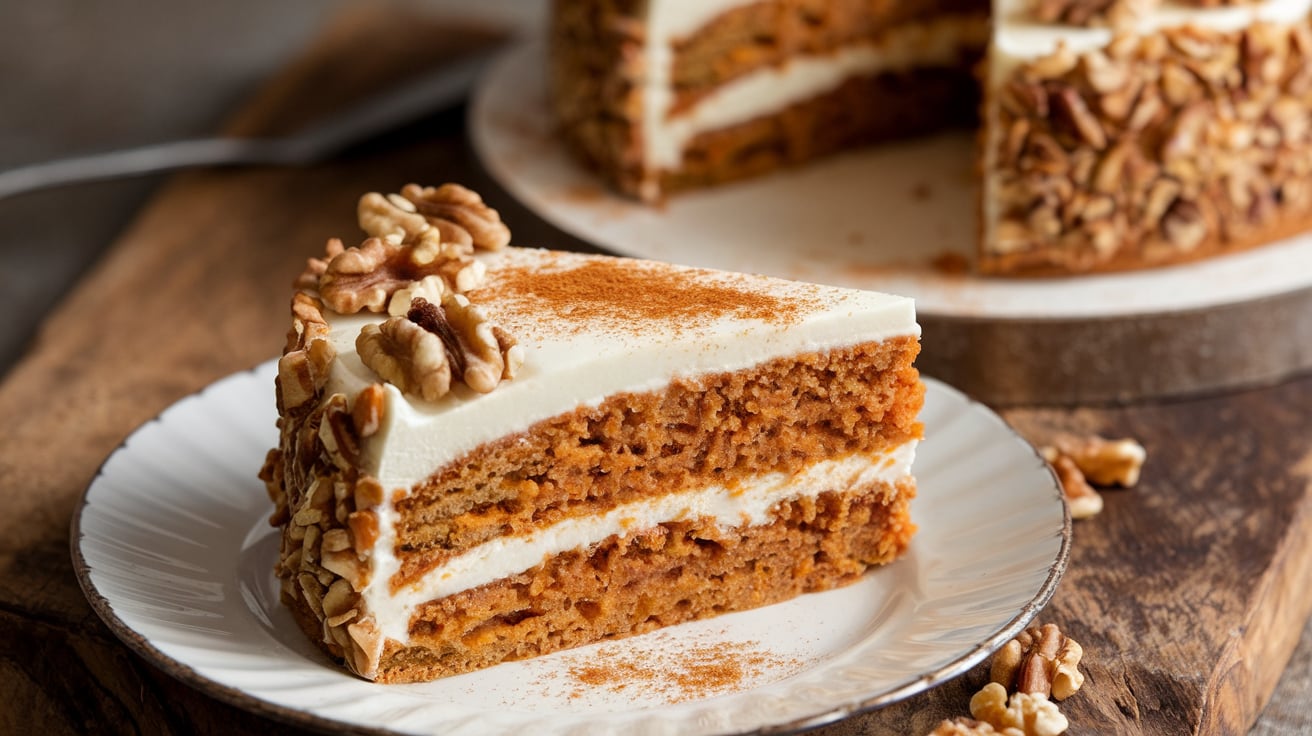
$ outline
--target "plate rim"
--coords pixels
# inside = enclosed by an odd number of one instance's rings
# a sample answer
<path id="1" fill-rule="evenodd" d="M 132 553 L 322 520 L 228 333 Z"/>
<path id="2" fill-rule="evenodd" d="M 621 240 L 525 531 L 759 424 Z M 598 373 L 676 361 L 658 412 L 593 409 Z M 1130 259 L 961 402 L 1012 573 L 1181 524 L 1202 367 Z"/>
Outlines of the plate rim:
<path id="1" fill-rule="evenodd" d="M 77 583 L 92 609 L 117 638 L 147 662 L 200 693 L 259 716 L 314 730 L 374 736 L 397 736 L 406 732 L 362 725 L 275 703 L 240 688 L 203 675 L 193 665 L 165 653 L 120 617 L 111 602 L 92 581 L 93 570 L 81 547 L 86 535 L 82 528 L 83 513 L 91 504 L 90 496 L 106 473 L 108 463 L 127 449 L 133 438 L 152 425 L 162 423 L 183 404 L 200 401 L 227 383 L 257 376 L 277 362 L 273 359 L 227 374 L 169 404 L 156 415 L 133 428 L 104 458 L 79 496 L 70 519 L 70 554 Z M 717 731 L 716 734 L 792 734 L 814 729 L 886 707 L 945 683 L 965 673 L 1020 632 L 1050 602 L 1068 566 L 1073 540 L 1073 521 L 1055 472 L 1042 458 L 1037 449 L 991 408 L 943 381 L 922 375 L 927 388 L 942 391 L 974 411 L 983 411 L 987 418 L 1026 447 L 1051 479 L 1063 513 L 1057 557 L 1049 564 L 1045 579 L 1031 599 L 998 631 L 943 665 L 875 695 L 828 708 L 822 712 L 746 730 Z"/>

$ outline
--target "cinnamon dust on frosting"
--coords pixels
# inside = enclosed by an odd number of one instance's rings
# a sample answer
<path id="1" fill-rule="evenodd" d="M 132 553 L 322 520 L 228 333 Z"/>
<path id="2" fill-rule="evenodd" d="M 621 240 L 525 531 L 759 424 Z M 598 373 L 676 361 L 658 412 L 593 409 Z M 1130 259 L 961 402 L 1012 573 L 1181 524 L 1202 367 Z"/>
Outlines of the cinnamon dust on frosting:
<path id="1" fill-rule="evenodd" d="M 589 260 L 573 267 L 555 270 L 550 265 L 512 266 L 499 270 L 477 297 L 486 303 L 499 300 L 531 299 L 544 316 L 588 326 L 625 326 L 637 321 L 666 323 L 676 329 L 701 327 L 722 318 L 755 319 L 774 324 L 794 323 L 814 304 L 812 300 L 766 294 L 752 289 L 747 277 L 674 270 L 652 262 Z"/>

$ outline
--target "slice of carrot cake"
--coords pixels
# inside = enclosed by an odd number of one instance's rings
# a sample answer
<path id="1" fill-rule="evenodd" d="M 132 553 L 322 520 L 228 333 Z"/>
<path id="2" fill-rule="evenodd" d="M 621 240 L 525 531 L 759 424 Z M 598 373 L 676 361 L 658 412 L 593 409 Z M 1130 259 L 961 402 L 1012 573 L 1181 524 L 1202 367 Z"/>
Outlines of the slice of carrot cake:
<path id="1" fill-rule="evenodd" d="M 919 335 L 911 299 L 622 258 L 508 247 L 509 231 L 477 195 L 457 186 L 408 186 L 397 196 L 366 195 L 360 202 L 360 224 L 370 237 L 354 248 L 331 240 L 325 258 L 312 260 L 292 300 L 292 326 L 276 380 L 281 438 L 262 469 L 283 538 L 277 567 L 284 599 L 307 634 L 361 677 L 386 682 L 426 680 L 777 601 L 853 582 L 870 566 L 890 562 L 905 549 L 914 529 L 908 517 L 923 388 L 913 363 Z"/>

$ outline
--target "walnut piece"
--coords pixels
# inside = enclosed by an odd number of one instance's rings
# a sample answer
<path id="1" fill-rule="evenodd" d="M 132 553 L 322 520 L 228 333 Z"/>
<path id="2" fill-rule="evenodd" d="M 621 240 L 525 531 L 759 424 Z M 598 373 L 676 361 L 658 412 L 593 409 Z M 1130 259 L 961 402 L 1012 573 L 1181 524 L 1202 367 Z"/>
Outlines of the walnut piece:
<path id="1" fill-rule="evenodd" d="M 356 433 L 361 439 L 370 437 L 376 433 L 381 426 L 386 407 L 385 402 L 385 393 L 382 385 L 374 383 L 366 387 L 356 396 L 351 409 L 352 422 Z"/>
<path id="2" fill-rule="evenodd" d="M 439 275 L 430 275 L 398 289 L 392 294 L 388 303 L 388 313 L 393 316 L 404 316 L 410 308 L 411 302 L 416 298 L 422 298 L 430 302 L 439 303 L 447 290 L 443 276 Z"/>
<path id="3" fill-rule="evenodd" d="M 1051 624 L 1029 627 L 995 654 L 990 667 L 990 679 L 1010 691 L 1048 696 L 1056 700 L 1064 700 L 1079 690 L 1084 681 L 1084 676 L 1077 668 L 1084 652 L 1079 644 L 1062 633 L 1057 625 Z"/>
<path id="4" fill-rule="evenodd" d="M 1102 511 L 1104 504 L 1101 494 L 1090 485 L 1076 463 L 1068 456 L 1062 454 L 1052 447 L 1043 447 L 1040 452 L 1051 465 L 1057 476 L 1073 519 L 1085 519 L 1096 515 Z"/>
<path id="5" fill-rule="evenodd" d="M 369 235 L 397 245 L 425 242 L 481 250 L 500 250 L 510 242 L 510 231 L 502 222 L 498 213 L 484 203 L 477 193 L 456 184 L 445 184 L 437 188 L 407 184 L 399 195 L 366 194 L 360 199 L 357 210 L 359 225 Z"/>
<path id="6" fill-rule="evenodd" d="M 413 203 L 396 195 L 385 196 L 374 191 L 361 196 L 357 206 L 357 216 L 359 227 L 370 236 L 396 245 L 415 242 L 432 227 L 425 217 L 417 213 Z"/>
<path id="7" fill-rule="evenodd" d="M 484 312 L 462 295 L 449 293 L 442 298 L 440 306 L 421 298 L 415 298 L 405 317 L 393 317 L 379 325 L 367 325 L 357 339 L 357 349 L 363 362 L 385 380 L 402 390 L 430 401 L 436 400 L 450 391 L 452 379 L 462 381 L 474 391 L 489 393 L 503 380 L 513 378 L 523 361 L 523 351 L 504 330 L 490 323 Z"/>
<path id="8" fill-rule="evenodd" d="M 973 718 L 986 722 L 995 729 L 1008 733 L 1018 733 L 1024 736 L 1057 736 L 1067 730 L 1069 722 L 1054 703 L 1041 694 L 1015 693 L 1008 698 L 1006 689 L 998 683 L 990 683 L 970 699 L 970 711 Z"/>
<path id="9" fill-rule="evenodd" d="M 1111 440 L 1095 435 L 1083 436 L 1059 435 L 1052 440 L 1052 445 L 1057 452 L 1070 458 L 1090 483 L 1101 486 L 1134 487 L 1138 482 L 1142 466 L 1146 459 L 1146 450 L 1140 443 L 1130 438 Z"/>
<path id="10" fill-rule="evenodd" d="M 927 735 L 930 736 L 1025 736 L 1021 730 L 1013 728 L 1007 728 L 1000 731 L 988 723 L 964 717 L 941 721 L 936 728 Z"/>
<path id="11" fill-rule="evenodd" d="M 440 337 L 406 317 L 393 317 L 380 324 L 365 325 L 356 339 L 356 348 L 362 362 L 384 380 L 394 385 L 404 393 L 417 395 L 426 400 L 438 400 L 450 390 L 451 370 L 445 345 Z"/>
<path id="12" fill-rule="evenodd" d="M 408 184 L 402 188 L 401 197 L 413 204 L 418 214 L 422 215 L 432 227 L 442 232 L 441 242 L 467 242 L 479 250 L 500 250 L 508 245 L 511 237 L 509 229 L 503 224 L 497 211 L 486 205 L 478 194 L 457 184 L 444 184 L 438 187 L 424 187 L 414 184 Z"/>

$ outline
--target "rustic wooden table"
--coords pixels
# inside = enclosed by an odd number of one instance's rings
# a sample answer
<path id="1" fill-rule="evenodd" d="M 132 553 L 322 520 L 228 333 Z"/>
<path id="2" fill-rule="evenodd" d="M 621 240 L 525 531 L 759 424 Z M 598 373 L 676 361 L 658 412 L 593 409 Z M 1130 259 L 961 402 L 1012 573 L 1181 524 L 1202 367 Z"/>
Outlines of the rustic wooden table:
<path id="1" fill-rule="evenodd" d="M 48 290 L 35 339 L 21 351 L 0 389 L 0 484 L 9 506 L 0 527 L 0 606 L 0 685 L 9 696 L 0 712 L 0 732 L 24 732 L 37 722 L 48 733 L 262 733 L 272 721 L 179 682 L 169 669 L 122 644 L 91 611 L 76 582 L 69 556 L 69 519 L 96 467 L 130 431 L 174 401 L 231 372 L 275 356 L 285 331 L 286 283 L 326 237 L 354 233 L 353 202 L 363 190 L 393 190 L 405 181 L 458 180 L 484 192 L 515 230 L 517 243 L 587 247 L 539 221 L 498 189 L 479 168 L 464 138 L 462 113 L 444 113 L 325 166 L 295 170 L 236 170 L 184 174 L 163 185 L 75 285 Z M 1151 454 L 1140 489 L 1109 494 L 1103 515 L 1077 525 L 1070 571 L 1041 620 L 1058 622 L 1086 647 L 1087 688 L 1064 705 L 1076 733 L 1206 733 L 1302 734 L 1312 731 L 1312 585 L 1312 377 L 1261 389 L 1193 400 L 1110 408 L 1006 410 L 1005 416 L 1023 432 L 1036 436 L 1061 428 L 1141 437 Z M 431 23 L 356 12 L 321 35 L 310 52 L 266 85 L 227 126 L 232 133 L 269 133 L 297 126 L 383 80 L 439 63 L 484 38 Z M 828 734 L 924 733 L 942 716 L 961 714 L 983 675 L 979 670 L 898 706 L 828 727 Z M 61 208 L 46 203 L 36 214 L 19 201 L 1 204 L 7 281 L 19 281 L 10 265 L 27 256 L 21 236 L 41 240 L 45 231 L 32 215 L 48 216 L 56 233 L 71 233 Z M 122 196 L 121 209 L 147 193 L 139 188 Z M 103 214 L 99 232 L 114 230 L 114 218 Z M 11 294 L 15 310 L 32 309 Z"/>

